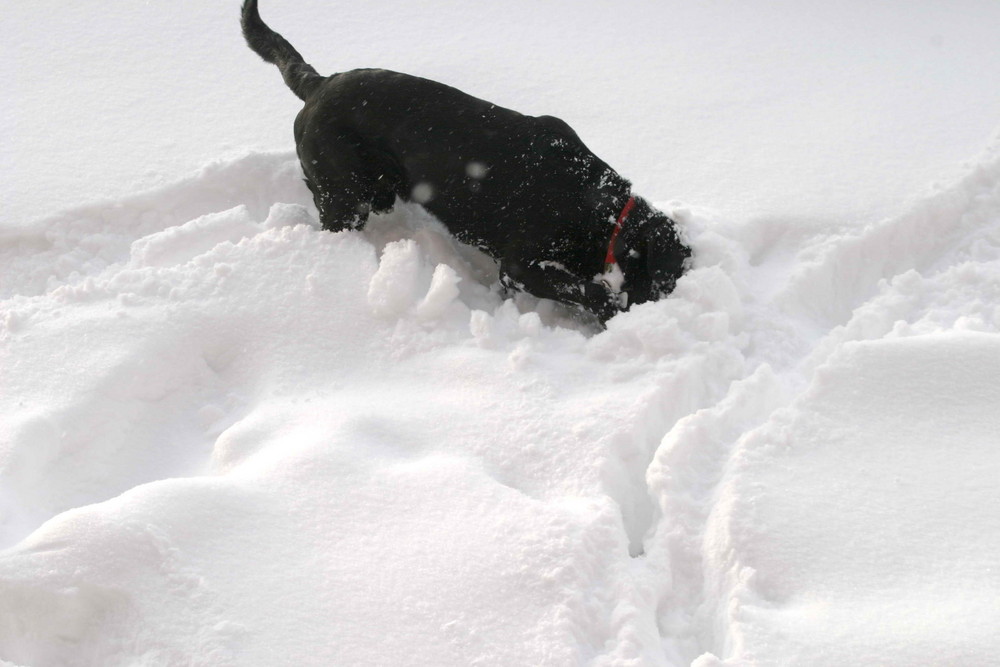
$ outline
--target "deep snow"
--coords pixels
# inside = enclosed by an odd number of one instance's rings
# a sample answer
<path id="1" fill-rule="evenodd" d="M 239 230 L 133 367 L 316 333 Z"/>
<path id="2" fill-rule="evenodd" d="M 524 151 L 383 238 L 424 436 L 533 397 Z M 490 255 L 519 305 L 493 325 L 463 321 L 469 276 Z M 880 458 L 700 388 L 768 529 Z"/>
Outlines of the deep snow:
<path id="1" fill-rule="evenodd" d="M 324 3 L 274 3 L 261 12 L 319 67 L 379 64 L 438 78 L 524 111 L 566 116 L 589 144 L 680 221 L 695 250 L 695 264 L 669 299 L 621 314 L 595 335 L 550 302 L 500 300 L 486 258 L 457 244 L 416 206 L 372 219 L 365 233 L 321 233 L 286 137 L 295 105 L 276 74 L 241 46 L 231 5 L 104 6 L 101 25 L 78 21 L 95 7 L 10 6 L 14 45 L 2 71 L 20 91 L 2 119 L 14 138 L 0 242 L 0 660 L 22 665 L 511 664 L 797 664 L 997 664 L 1000 617 L 1000 454 L 997 449 L 1000 348 L 1000 147 L 992 140 L 1000 97 L 986 82 L 1000 67 L 995 4 L 866 9 L 859 5 L 595 5 L 493 5 L 388 3 L 344 17 Z M 147 39 L 148 26 L 199 36 L 181 49 Z M 71 125 L 53 120 L 69 108 L 39 101 L 67 87 L 77 103 Z M 180 180 L 199 161 L 222 158 Z M 322 38 L 336 28 L 347 42 Z"/>

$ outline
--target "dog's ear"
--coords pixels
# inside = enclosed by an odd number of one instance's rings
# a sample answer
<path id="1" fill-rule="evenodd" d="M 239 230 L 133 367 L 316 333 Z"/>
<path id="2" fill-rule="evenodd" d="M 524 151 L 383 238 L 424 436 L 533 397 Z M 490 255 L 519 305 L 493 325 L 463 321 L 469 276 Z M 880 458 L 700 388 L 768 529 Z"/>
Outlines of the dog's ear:
<path id="1" fill-rule="evenodd" d="M 680 241 L 673 221 L 664 216 L 662 220 L 648 226 L 649 231 L 646 237 L 645 250 L 646 266 L 651 283 L 650 299 L 659 299 L 673 291 L 677 280 L 683 273 L 685 261 L 690 257 L 690 249 Z"/>
<path id="2" fill-rule="evenodd" d="M 615 253 L 624 274 L 623 291 L 627 292 L 629 305 L 660 299 L 672 292 L 679 277 L 683 274 L 685 262 L 690 255 L 690 249 L 681 242 L 674 221 L 664 214 L 654 209 L 637 197 L 635 210 L 632 214 L 637 224 L 626 225 L 624 233 L 617 238 Z"/>

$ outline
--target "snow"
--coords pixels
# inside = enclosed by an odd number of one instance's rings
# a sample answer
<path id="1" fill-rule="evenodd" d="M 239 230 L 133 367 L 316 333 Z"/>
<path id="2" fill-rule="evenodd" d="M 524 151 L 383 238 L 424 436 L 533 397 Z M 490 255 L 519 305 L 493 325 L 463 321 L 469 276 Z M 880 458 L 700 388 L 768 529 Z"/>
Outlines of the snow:
<path id="1" fill-rule="evenodd" d="M 0 260 L 0 665 L 500 664 L 697 665 L 991 664 L 1000 649 L 1000 508 L 997 404 L 1000 396 L 1000 146 L 996 4 L 726 3 L 384 3 L 343 14 L 325 3 L 272 1 L 260 10 L 321 72 L 375 65 L 427 75 L 524 112 L 557 114 L 681 225 L 694 250 L 694 264 L 668 300 L 638 306 L 595 333 L 552 302 L 499 297 L 490 260 L 455 241 L 415 204 L 371 219 L 365 232 L 322 233 L 292 150 L 289 128 L 298 102 L 240 41 L 235 4 L 21 3 L 6 8 L 4 143 Z"/>

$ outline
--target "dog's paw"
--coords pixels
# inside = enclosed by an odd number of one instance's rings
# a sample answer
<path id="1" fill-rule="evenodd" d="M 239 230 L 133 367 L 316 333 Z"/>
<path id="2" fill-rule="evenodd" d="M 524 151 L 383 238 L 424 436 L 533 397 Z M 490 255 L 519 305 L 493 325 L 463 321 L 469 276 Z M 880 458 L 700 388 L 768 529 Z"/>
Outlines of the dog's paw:
<path id="1" fill-rule="evenodd" d="M 605 283 L 587 283 L 584 288 L 584 298 L 583 307 L 597 317 L 602 325 L 612 317 L 623 310 L 620 294 L 611 290 Z"/>

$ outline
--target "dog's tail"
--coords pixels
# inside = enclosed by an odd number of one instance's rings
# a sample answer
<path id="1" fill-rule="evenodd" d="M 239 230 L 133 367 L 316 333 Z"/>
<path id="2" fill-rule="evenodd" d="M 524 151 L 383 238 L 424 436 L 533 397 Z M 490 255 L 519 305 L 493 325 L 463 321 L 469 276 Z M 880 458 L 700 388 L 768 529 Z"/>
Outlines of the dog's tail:
<path id="1" fill-rule="evenodd" d="M 302 57 L 287 40 L 267 26 L 260 17 L 257 6 L 257 0 L 245 0 L 241 13 L 242 32 L 249 47 L 265 61 L 278 66 L 285 82 L 295 95 L 305 101 L 325 78 L 317 73 L 313 67 L 305 62 Z"/>

